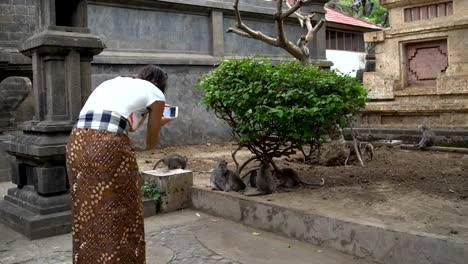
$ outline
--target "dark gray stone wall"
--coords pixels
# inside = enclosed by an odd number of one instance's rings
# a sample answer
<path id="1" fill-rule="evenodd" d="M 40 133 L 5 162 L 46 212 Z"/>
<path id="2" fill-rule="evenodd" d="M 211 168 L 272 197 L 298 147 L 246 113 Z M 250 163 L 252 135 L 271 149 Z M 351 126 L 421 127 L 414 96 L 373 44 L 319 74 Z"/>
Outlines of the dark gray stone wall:
<path id="1" fill-rule="evenodd" d="M 33 110 L 27 106 L 23 104 L 26 98 L 30 96 L 30 92 L 32 91 L 32 85 L 31 81 L 27 78 L 21 77 L 11 77 L 4 80 L 0 83 L 0 131 L 4 128 L 13 128 L 18 121 L 27 121 L 23 119 L 31 120 L 33 116 Z M 25 113 L 17 113 L 23 111 Z M 19 120 L 15 119 L 17 116 Z"/>
<path id="2" fill-rule="evenodd" d="M 20 43 L 31 35 L 34 30 L 35 23 L 34 22 L 34 17 L 35 11 L 34 0 L 0 0 L 0 47 L 11 48 L 17 48 Z"/>
<path id="3" fill-rule="evenodd" d="M 210 44 L 210 21 L 208 14 L 204 15 L 178 13 L 174 12 L 151 10 L 136 9 L 108 6 L 90 5 L 88 14 L 89 20 L 89 26 L 93 29 L 93 33 L 98 34 L 106 44 L 109 50 L 117 50 L 121 51 L 132 50 L 142 50 L 156 52 L 165 52 L 169 53 L 182 52 L 209 54 L 211 49 Z"/>

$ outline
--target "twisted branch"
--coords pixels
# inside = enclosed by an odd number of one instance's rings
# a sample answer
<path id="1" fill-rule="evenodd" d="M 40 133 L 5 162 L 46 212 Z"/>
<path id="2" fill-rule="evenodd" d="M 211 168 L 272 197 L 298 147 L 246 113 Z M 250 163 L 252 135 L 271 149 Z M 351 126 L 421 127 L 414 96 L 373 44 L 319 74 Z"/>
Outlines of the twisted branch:
<path id="1" fill-rule="evenodd" d="M 256 39 L 264 42 L 270 45 L 278 47 L 277 40 L 262 33 L 263 32 L 256 31 L 250 28 L 243 23 L 240 13 L 239 8 L 239 0 L 235 0 L 235 2 L 233 6 L 235 12 L 237 23 L 236 28 L 237 26 L 238 30 L 234 28 L 230 28 L 225 32 L 231 33 L 235 33 L 240 35 L 246 37 L 247 34 L 249 38 L 251 38 Z"/>
<path id="2" fill-rule="evenodd" d="M 268 36 L 262 32 L 253 30 L 244 23 L 240 14 L 239 5 L 240 0 L 235 0 L 233 7 L 235 14 L 237 23 L 235 28 L 231 27 L 225 32 L 236 34 L 248 38 L 259 40 L 272 46 L 282 48 L 298 60 L 306 64 L 309 63 L 309 57 L 310 53 L 307 46 L 316 36 L 319 30 L 323 27 L 326 20 L 322 19 L 313 27 L 312 20 L 315 14 L 305 15 L 298 12 L 300 8 L 315 0 L 297 0 L 292 7 L 287 1 L 281 0 L 276 0 L 276 13 L 274 14 L 274 18 L 277 31 L 277 37 L 275 38 Z M 286 37 L 284 26 L 284 20 L 293 15 L 295 15 L 298 19 L 302 27 L 306 26 L 307 30 L 307 34 L 301 36 L 296 45 Z M 285 1 L 288 9 L 283 12 L 283 5 Z"/>

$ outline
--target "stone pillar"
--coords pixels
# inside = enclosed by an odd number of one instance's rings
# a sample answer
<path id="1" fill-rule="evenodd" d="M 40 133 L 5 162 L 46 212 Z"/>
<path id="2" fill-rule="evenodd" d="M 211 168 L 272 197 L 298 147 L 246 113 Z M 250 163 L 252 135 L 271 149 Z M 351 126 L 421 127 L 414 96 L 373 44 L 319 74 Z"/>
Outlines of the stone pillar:
<path id="1" fill-rule="evenodd" d="M 326 22 L 318 32 L 316 36 L 313 40 L 309 45 L 310 54 L 310 58 L 312 62 L 318 63 L 318 66 L 325 68 L 329 68 L 334 65 L 332 62 L 327 60 L 326 53 Z M 316 0 L 318 1 L 311 2 L 307 4 L 301 8 L 301 13 L 308 14 L 315 14 L 313 21 L 314 26 L 319 21 L 322 19 L 325 19 L 326 12 L 324 6 L 329 0 Z"/>
<path id="2" fill-rule="evenodd" d="M 210 17 L 211 21 L 211 33 L 212 51 L 212 55 L 216 57 L 220 57 L 224 56 L 224 42 L 223 13 L 224 12 L 220 11 L 213 10 Z"/>
<path id="3" fill-rule="evenodd" d="M 32 85 L 30 79 L 23 77 L 10 77 L 0 82 L 0 142 L 10 141 L 12 138 L 11 133 L 14 128 L 15 121 L 14 114 L 28 95 L 32 89 Z M 12 157 L 3 150 L 0 149 L 0 182 L 11 181 L 11 165 Z"/>
<path id="4" fill-rule="evenodd" d="M 68 186 L 65 163 L 65 146 L 70 132 L 77 118 L 82 105 L 91 91 L 91 75 L 90 70 L 92 58 L 103 50 L 104 46 L 99 38 L 91 34 L 87 26 L 87 0 L 60 1 L 56 0 L 38 0 L 36 8 L 37 29 L 34 35 L 23 43 L 22 53 L 32 58 L 33 72 L 33 95 L 35 107 L 34 119 L 21 125 L 22 135 L 4 145 L 9 153 L 17 158 L 12 165 L 12 182 L 18 186 L 9 190 L 3 201 L 0 202 L 0 221 L 33 239 L 65 233 L 71 231 L 71 225 Z"/>

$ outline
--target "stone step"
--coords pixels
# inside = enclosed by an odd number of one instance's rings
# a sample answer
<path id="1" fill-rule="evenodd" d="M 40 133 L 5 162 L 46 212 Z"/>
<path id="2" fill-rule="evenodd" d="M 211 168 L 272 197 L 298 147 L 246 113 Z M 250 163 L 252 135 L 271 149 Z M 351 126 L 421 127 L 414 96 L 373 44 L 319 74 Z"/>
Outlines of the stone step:
<path id="1" fill-rule="evenodd" d="M 337 250 L 347 254 L 386 264 L 421 264 L 436 263 L 465 264 L 468 257 L 468 241 L 461 240 L 443 236 L 390 227 L 385 225 L 367 222 L 350 218 L 346 218 L 324 215 L 285 207 L 261 201 L 235 193 L 214 192 L 208 189 L 193 186 L 191 193 L 192 208 L 210 214 L 238 222 L 256 228 L 277 233 L 316 245 Z"/>
<path id="2" fill-rule="evenodd" d="M 39 215 L 32 212 L 7 201 L 1 199 L 0 204 L 0 222 L 31 239 L 36 239 L 58 235 L 71 232 L 71 215 L 70 211 L 63 212 L 45 215 Z"/>

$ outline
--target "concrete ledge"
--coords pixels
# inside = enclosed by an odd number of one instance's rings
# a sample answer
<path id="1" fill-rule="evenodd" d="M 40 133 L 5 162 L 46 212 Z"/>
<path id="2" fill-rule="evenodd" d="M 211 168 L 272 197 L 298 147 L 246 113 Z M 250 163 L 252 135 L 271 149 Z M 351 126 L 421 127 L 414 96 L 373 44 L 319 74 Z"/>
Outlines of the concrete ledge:
<path id="1" fill-rule="evenodd" d="M 434 147 L 429 147 L 425 149 L 428 151 L 444 152 L 453 153 L 468 154 L 468 148 L 460 148 L 450 147 L 446 147 L 432 146 Z M 419 148 L 418 148 L 413 145 L 401 145 L 400 148 L 402 149 L 419 151 Z"/>
<path id="2" fill-rule="evenodd" d="M 203 188 L 193 187 L 191 198 L 193 208 L 213 215 L 222 217 L 242 223 L 252 227 L 274 232 L 317 245 L 335 249 L 348 254 L 387 264 L 439 264 L 443 263 L 460 264 L 465 264 L 468 257 L 468 241 L 464 241 L 442 236 L 408 230 L 398 229 L 383 225 L 349 219 L 339 218 L 333 216 L 316 214 L 259 201 L 237 194 L 230 193 L 214 192 Z"/>
<path id="3" fill-rule="evenodd" d="M 421 132 L 417 129 L 386 128 L 355 128 L 356 133 L 361 136 L 367 141 L 384 140 L 400 140 L 407 144 L 417 144 L 421 138 Z M 457 129 L 432 129 L 436 136 L 436 140 L 435 141 L 437 146 L 468 148 L 468 129 Z M 347 140 L 351 140 L 350 131 L 349 129 L 344 129 L 344 135 Z"/>

